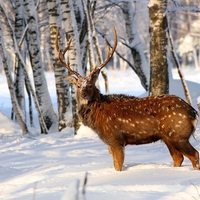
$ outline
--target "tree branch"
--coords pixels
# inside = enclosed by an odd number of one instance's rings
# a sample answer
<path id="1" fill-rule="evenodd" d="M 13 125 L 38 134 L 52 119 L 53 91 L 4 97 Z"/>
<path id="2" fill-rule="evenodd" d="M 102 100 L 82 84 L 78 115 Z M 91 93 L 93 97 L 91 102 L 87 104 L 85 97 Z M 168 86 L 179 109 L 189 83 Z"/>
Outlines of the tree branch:
<path id="1" fill-rule="evenodd" d="M 178 62 L 177 56 L 174 50 L 173 40 L 171 35 L 169 27 L 168 27 L 167 31 L 169 40 L 170 42 L 172 55 L 174 59 L 178 72 L 180 78 L 182 83 L 186 99 L 189 104 L 192 105 L 192 103 L 188 87 L 187 86 L 187 85 L 181 70 L 180 67 L 179 60 Z"/>

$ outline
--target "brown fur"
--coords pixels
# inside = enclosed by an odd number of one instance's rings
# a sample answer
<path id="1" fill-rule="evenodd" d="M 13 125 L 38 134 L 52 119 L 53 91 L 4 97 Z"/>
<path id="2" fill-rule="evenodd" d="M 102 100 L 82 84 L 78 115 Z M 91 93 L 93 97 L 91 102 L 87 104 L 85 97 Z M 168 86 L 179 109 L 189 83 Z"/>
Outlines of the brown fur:
<path id="1" fill-rule="evenodd" d="M 172 95 L 164 95 L 152 97 L 141 98 L 137 98 L 133 96 L 121 95 L 102 95 L 95 86 L 100 70 L 110 61 L 117 46 L 117 34 L 115 29 L 113 26 L 114 38 L 114 43 L 113 48 L 110 48 L 107 41 L 108 53 L 106 60 L 92 71 L 87 77 L 83 77 L 77 72 L 71 69 L 69 65 L 64 60 L 64 55 L 70 47 L 71 39 L 64 51 L 61 51 L 58 44 L 58 29 L 56 36 L 56 47 L 59 54 L 59 59 L 62 65 L 66 67 L 70 72 L 76 76 L 68 76 L 67 79 L 69 83 L 76 86 L 77 91 L 78 113 L 83 124 L 93 129 L 99 136 L 104 143 L 108 146 L 108 150 L 113 158 L 115 168 L 118 172 L 122 170 L 124 159 L 124 147 L 129 144 L 137 144 L 136 145 L 154 142 L 160 140 L 164 141 L 168 148 L 174 162 L 174 167 L 180 167 L 185 156 L 189 158 L 192 164 L 194 169 L 199 169 L 199 154 L 189 142 L 190 136 L 194 133 L 198 119 L 197 111 L 179 97 Z"/>
<path id="2" fill-rule="evenodd" d="M 76 86 L 77 90 L 78 114 L 83 124 L 93 129 L 104 143 L 108 146 L 108 149 L 113 158 L 115 168 L 118 172 L 122 170 L 124 159 L 124 147 L 127 145 L 134 145 L 145 144 L 161 140 L 165 142 L 173 159 L 175 168 L 181 166 L 183 160 L 183 156 L 189 157 L 194 169 L 199 169 L 199 154 L 197 150 L 195 150 L 189 142 L 189 139 L 195 130 L 198 118 L 197 111 L 179 97 L 172 95 L 164 95 L 152 97 L 141 98 L 137 98 L 133 96 L 121 95 L 102 95 L 95 86 L 95 84 L 98 74 L 93 73 L 86 77 L 80 77 L 76 78 L 68 75 L 67 79 L 71 84 Z"/>

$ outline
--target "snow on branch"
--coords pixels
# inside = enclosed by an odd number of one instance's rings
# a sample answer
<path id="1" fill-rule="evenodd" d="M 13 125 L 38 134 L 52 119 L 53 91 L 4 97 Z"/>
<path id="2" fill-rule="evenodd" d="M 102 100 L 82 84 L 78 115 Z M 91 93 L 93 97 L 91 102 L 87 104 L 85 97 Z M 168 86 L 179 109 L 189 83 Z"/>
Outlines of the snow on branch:
<path id="1" fill-rule="evenodd" d="M 200 9 L 198 8 L 193 7 L 189 6 L 176 6 L 178 7 L 174 7 L 170 9 L 168 9 L 168 12 L 185 11 L 186 11 L 198 13 L 200 12 Z"/>

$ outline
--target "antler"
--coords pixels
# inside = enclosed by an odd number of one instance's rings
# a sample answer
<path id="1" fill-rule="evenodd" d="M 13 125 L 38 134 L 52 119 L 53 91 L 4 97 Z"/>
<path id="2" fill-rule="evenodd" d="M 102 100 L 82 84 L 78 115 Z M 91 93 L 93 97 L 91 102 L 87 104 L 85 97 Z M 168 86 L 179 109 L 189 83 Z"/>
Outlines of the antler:
<path id="1" fill-rule="evenodd" d="M 68 71 L 69 71 L 73 74 L 74 74 L 78 77 L 82 76 L 77 72 L 71 69 L 69 64 L 64 61 L 65 60 L 64 57 L 65 54 L 69 49 L 72 39 L 70 39 L 70 40 L 67 45 L 67 46 L 64 50 L 63 52 L 60 50 L 58 42 L 59 28 L 57 28 L 56 37 L 56 42 L 55 40 L 56 46 L 56 50 L 57 48 L 59 60 L 62 65 L 68 69 Z"/>
<path id="2" fill-rule="evenodd" d="M 117 42 L 118 42 L 116 30 L 114 26 L 113 25 L 114 39 L 114 44 L 113 48 L 111 48 L 106 38 L 105 40 L 108 51 L 108 54 L 106 60 L 101 64 L 97 67 L 95 67 L 93 71 L 90 73 L 92 74 L 96 72 L 101 70 L 105 65 L 106 67 L 106 65 L 111 59 L 114 53 L 117 46 Z"/>

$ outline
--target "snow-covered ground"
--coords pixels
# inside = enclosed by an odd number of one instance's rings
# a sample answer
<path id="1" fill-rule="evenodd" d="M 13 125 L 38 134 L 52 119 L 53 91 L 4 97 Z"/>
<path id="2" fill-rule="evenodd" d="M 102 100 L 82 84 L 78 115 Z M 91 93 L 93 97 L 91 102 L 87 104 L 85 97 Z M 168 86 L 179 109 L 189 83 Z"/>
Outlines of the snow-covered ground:
<path id="1" fill-rule="evenodd" d="M 126 147 L 124 168 L 122 172 L 118 172 L 114 170 L 111 156 L 109 154 L 106 147 L 92 131 L 85 127 L 81 127 L 77 136 L 73 136 L 71 129 L 67 129 L 60 133 L 52 133 L 48 135 L 38 135 L 33 138 L 22 137 L 19 126 L 8 119 L 10 115 L 11 105 L 5 77 L 0 74 L 0 83 L 1 87 L 0 100 L 0 141 L 0 199 L 5 200 L 15 199 L 18 200 L 72 200 L 77 187 L 79 186 L 79 199 L 90 200 L 139 200 L 137 199 L 147 200 L 151 199 L 156 200 L 189 200 L 200 199 L 200 171 L 193 170 L 190 161 L 186 158 L 181 168 L 176 168 L 172 167 L 173 163 L 166 146 L 161 142 L 145 145 Z M 108 71 L 110 93 L 124 93 L 138 96 L 143 94 L 144 92 L 135 74 L 131 71 L 117 72 L 119 71 Z M 196 102 L 196 97 L 200 95 L 200 78 L 200 70 L 189 69 L 185 69 L 184 73 L 187 80 L 193 81 L 197 83 L 190 82 L 189 86 L 192 92 L 193 102 Z M 56 104 L 56 100 L 53 74 L 49 73 L 47 75 L 48 84 L 53 103 Z M 191 138 L 191 142 L 196 149 L 200 150 L 200 131 L 199 124 L 195 134 L 195 138 Z M 172 93 L 182 96 L 181 89 L 179 81 L 173 81 L 171 87 Z M 87 172 L 86 194 L 82 196 L 83 183 Z M 102 78 L 100 78 L 100 87 L 103 92 L 103 85 Z M 174 78 L 178 77 L 176 70 L 173 70 Z M 36 133 L 37 127 L 32 129 L 33 133 Z"/>

